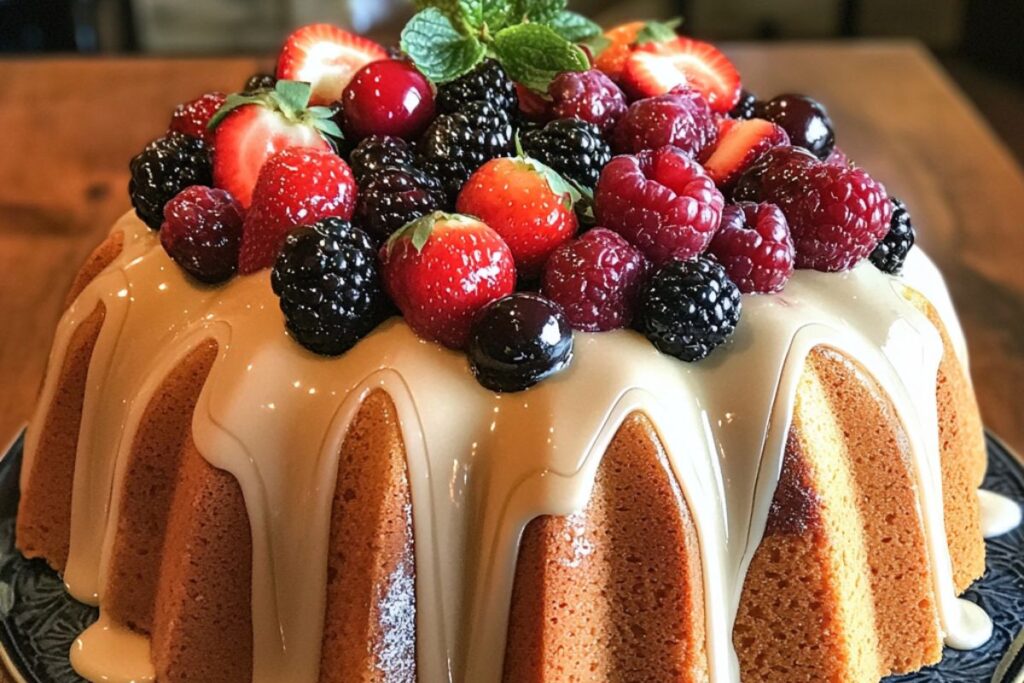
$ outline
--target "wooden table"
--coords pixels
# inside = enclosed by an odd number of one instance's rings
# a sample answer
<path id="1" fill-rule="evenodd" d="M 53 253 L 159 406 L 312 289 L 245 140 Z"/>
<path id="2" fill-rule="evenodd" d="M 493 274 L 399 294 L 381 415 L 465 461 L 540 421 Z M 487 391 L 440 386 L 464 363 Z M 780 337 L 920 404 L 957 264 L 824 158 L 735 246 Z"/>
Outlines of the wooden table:
<path id="1" fill-rule="evenodd" d="M 923 48 L 907 42 L 874 42 L 853 44 L 735 45 L 727 47 L 751 88 L 765 96 L 786 91 L 811 93 L 829 106 L 842 148 L 910 206 L 921 243 L 945 272 L 969 340 L 973 375 L 986 424 L 1016 449 L 1024 451 L 1024 412 L 1019 394 L 1024 383 L 1024 175 L 981 118 Z M 0 443 L 15 433 L 29 416 L 65 291 L 79 263 L 129 205 L 126 189 L 128 160 L 150 139 L 162 133 L 174 105 L 207 90 L 239 88 L 249 74 L 266 65 L 251 59 L 195 60 L 60 60 L 0 61 L 0 287 L 0 317 L 7 329 L 0 337 Z"/>

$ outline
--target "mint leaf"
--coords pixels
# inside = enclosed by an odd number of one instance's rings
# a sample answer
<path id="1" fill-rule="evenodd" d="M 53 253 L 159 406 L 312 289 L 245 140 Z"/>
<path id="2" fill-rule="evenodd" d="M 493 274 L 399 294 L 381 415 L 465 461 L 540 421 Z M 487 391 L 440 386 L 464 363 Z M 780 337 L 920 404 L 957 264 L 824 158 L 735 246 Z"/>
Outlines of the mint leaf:
<path id="1" fill-rule="evenodd" d="M 412 58 L 418 68 L 429 78 L 437 82 L 446 82 L 464 74 L 483 59 L 486 50 L 476 37 L 460 33 L 445 14 L 437 7 L 431 7 L 416 14 L 406 25 L 402 31 L 400 45 L 402 50 Z"/>
<path id="2" fill-rule="evenodd" d="M 515 0 L 514 7 L 516 19 L 519 21 L 526 19 L 539 23 L 546 23 L 559 13 L 565 9 L 567 5 L 567 0 Z"/>
<path id="3" fill-rule="evenodd" d="M 600 26 L 583 16 L 574 12 L 563 10 L 554 15 L 547 23 L 558 35 L 571 42 L 578 43 L 590 39 L 602 34 Z"/>
<path id="4" fill-rule="evenodd" d="M 510 10 L 508 0 L 458 0 L 461 19 L 474 29 L 482 29 L 485 25 L 490 33 L 496 32 L 506 25 Z"/>
<path id="5" fill-rule="evenodd" d="M 539 24 L 527 23 L 509 27 L 500 31 L 495 35 L 493 47 L 500 62 L 512 79 L 535 91 L 545 92 L 549 83 L 557 74 L 567 71 L 585 71 L 590 67 L 589 60 L 581 49 L 558 34 L 552 28 Z"/>
<path id="6" fill-rule="evenodd" d="M 602 33 L 600 33 L 592 37 L 583 41 L 582 42 L 588 46 L 594 58 L 596 58 L 608 48 L 613 42 Z"/>
<path id="7" fill-rule="evenodd" d="M 682 23 L 682 18 L 675 18 L 666 22 L 652 21 L 646 22 L 637 35 L 635 42 L 638 45 L 650 43 L 664 42 L 675 39 L 677 36 L 675 29 Z"/>

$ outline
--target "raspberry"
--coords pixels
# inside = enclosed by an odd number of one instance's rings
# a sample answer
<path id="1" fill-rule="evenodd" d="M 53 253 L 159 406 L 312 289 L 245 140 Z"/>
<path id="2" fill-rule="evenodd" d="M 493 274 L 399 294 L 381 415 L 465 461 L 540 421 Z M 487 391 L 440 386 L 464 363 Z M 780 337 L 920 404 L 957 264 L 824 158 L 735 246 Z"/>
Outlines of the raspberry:
<path id="1" fill-rule="evenodd" d="M 768 203 L 756 204 L 748 201 L 724 207 L 721 225 L 711 242 L 708 253 L 722 264 L 729 278 L 734 281 L 742 293 L 768 293 L 781 291 L 792 275 L 794 267 L 794 248 L 785 217 L 777 206 Z"/>
<path id="2" fill-rule="evenodd" d="M 273 90 L 278 79 L 272 74 L 262 73 L 256 73 L 249 77 L 243 89 L 243 94 L 253 94 L 262 90 Z"/>
<path id="3" fill-rule="evenodd" d="M 564 72 L 555 77 L 548 88 L 548 93 L 551 98 L 550 112 L 556 118 L 576 118 L 594 124 L 602 134 L 608 133 L 625 113 L 627 108 L 626 97 L 618 86 L 603 72 L 595 70 L 580 72 Z"/>
<path id="4" fill-rule="evenodd" d="M 387 301 L 380 284 L 375 245 L 368 235 L 341 218 L 326 218 L 312 225 L 300 228 L 289 235 L 276 261 L 271 278 L 272 290 L 279 296 L 288 329 L 299 343 L 313 352 L 323 355 L 337 355 L 345 352 L 375 328 L 383 318 L 387 307 Z"/>
<path id="5" fill-rule="evenodd" d="M 350 167 L 361 188 L 369 178 L 388 168 L 410 169 L 414 164 L 414 154 L 412 149 L 406 141 L 397 137 L 377 135 L 372 135 L 363 139 L 352 151 L 349 157 Z"/>
<path id="6" fill-rule="evenodd" d="M 723 267 L 711 259 L 699 257 L 693 260 L 671 260 L 660 268 L 642 290 L 637 311 L 636 326 L 660 351 L 688 362 L 700 360 L 728 339 L 735 330 L 741 311 L 741 297 L 739 289 L 727 276 Z"/>
<path id="7" fill-rule="evenodd" d="M 602 139 L 596 126 L 583 120 L 572 118 L 566 118 L 553 121 L 538 130 L 531 130 L 522 134 L 521 140 L 524 151 L 530 156 L 553 168 L 565 177 L 575 181 L 583 187 L 592 188 L 596 185 L 602 168 L 610 161 L 612 155 L 609 145 Z"/>
<path id="8" fill-rule="evenodd" d="M 226 100 L 226 96 L 220 92 L 209 92 L 190 102 L 179 104 L 173 113 L 169 127 L 169 132 L 177 132 L 201 139 L 209 145 L 213 142 L 213 132 L 207 129 L 207 125 L 216 112 L 222 107 Z"/>
<path id="9" fill-rule="evenodd" d="M 542 282 L 542 292 L 561 306 L 571 326 L 580 331 L 596 332 L 625 327 L 631 323 L 638 293 L 648 269 L 647 260 L 619 234 L 604 228 L 594 228 L 572 242 L 562 245 L 551 256 L 546 265 Z"/>
<path id="10" fill-rule="evenodd" d="M 557 304 L 534 293 L 521 292 L 508 295 L 490 303 L 480 310 L 473 321 L 468 348 L 471 368 L 478 381 L 486 388 L 498 392 L 511 392 L 522 391 L 567 367 L 572 359 L 573 333 L 562 311 Z"/>
<path id="11" fill-rule="evenodd" d="M 892 208 L 883 185 L 874 180 L 862 170 L 828 165 L 805 153 L 795 152 L 793 148 L 778 148 L 770 152 L 741 178 L 737 188 L 744 199 L 755 193 L 759 200 L 775 203 L 781 208 L 788 222 L 796 251 L 796 268 L 811 268 L 828 272 L 848 270 L 870 254 L 889 229 Z"/>
<path id="12" fill-rule="evenodd" d="M 735 119 L 750 119 L 755 117 L 756 96 L 751 92 L 742 88 L 739 99 L 732 109 L 728 112 L 728 116 Z"/>
<path id="13" fill-rule="evenodd" d="M 365 179 L 362 191 L 358 194 L 355 218 L 356 223 L 380 244 L 384 242 L 391 234 L 411 221 L 432 212 L 446 207 L 447 199 L 438 180 L 415 168 L 387 168 L 369 176 Z"/>
<path id="14" fill-rule="evenodd" d="M 130 162 L 130 179 L 128 188 L 132 203 L 138 216 L 152 229 L 159 230 L 163 222 L 163 212 L 165 204 L 187 187 L 194 185 L 212 185 L 212 169 L 209 149 L 202 139 L 176 132 L 172 132 L 152 142 Z"/>
<path id="15" fill-rule="evenodd" d="M 513 130 L 508 113 L 485 101 L 472 101 L 462 107 L 457 113 L 439 115 L 428 128 L 420 142 L 421 167 L 431 175 L 440 179 L 446 192 L 453 198 L 472 173 L 484 163 L 492 158 L 511 155 L 513 148 Z"/>
<path id="16" fill-rule="evenodd" d="M 906 258 L 915 241 L 916 235 L 912 224 L 910 215 L 903 202 L 898 199 L 890 197 L 893 209 L 888 232 L 875 248 L 870 255 L 870 260 L 879 270 L 894 275 L 900 273 Z"/>
<path id="17" fill-rule="evenodd" d="M 645 151 L 636 156 L 626 155 L 615 157 L 603 170 L 595 192 L 596 222 L 621 234 L 658 266 L 673 257 L 687 259 L 696 256 L 705 250 L 720 222 L 724 198 L 700 165 L 678 148 L 666 146 L 659 149 Z"/>
<path id="18" fill-rule="evenodd" d="M 853 164 L 844 151 L 837 146 L 835 146 L 829 155 L 825 160 L 827 164 L 840 167 L 851 167 Z"/>
<path id="19" fill-rule="evenodd" d="M 227 280 L 236 272 L 243 224 L 243 208 L 227 191 L 199 185 L 188 187 L 166 204 L 164 212 L 165 218 L 160 231 L 160 241 L 168 255 L 187 272 L 201 282 L 212 284 Z"/>
<path id="20" fill-rule="evenodd" d="M 435 102 L 438 112 L 451 114 L 461 110 L 468 102 L 479 101 L 486 102 L 513 117 L 518 110 L 518 96 L 513 82 L 498 62 L 492 59 L 486 59 L 468 73 L 439 87 Z"/>
<path id="21" fill-rule="evenodd" d="M 717 125 L 706 101 L 697 91 L 683 86 L 665 94 L 636 101 L 628 109 L 612 133 L 612 143 L 616 153 L 636 153 L 646 149 L 654 149 L 667 145 L 674 145 L 694 157 L 707 148 L 713 145 L 717 137 Z"/>

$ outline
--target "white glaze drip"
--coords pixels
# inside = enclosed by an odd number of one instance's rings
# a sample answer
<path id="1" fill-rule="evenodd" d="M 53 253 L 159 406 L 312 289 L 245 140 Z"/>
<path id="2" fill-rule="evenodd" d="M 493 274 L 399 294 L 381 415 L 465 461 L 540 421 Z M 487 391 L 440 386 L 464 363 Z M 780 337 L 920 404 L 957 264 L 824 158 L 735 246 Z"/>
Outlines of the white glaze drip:
<path id="1" fill-rule="evenodd" d="M 999 536 L 1016 529 L 1022 521 L 1022 511 L 1019 503 L 1003 495 L 979 488 L 978 493 L 980 507 L 982 535 L 987 539 Z"/>
<path id="2" fill-rule="evenodd" d="M 955 598 L 943 524 L 934 382 L 942 349 L 939 333 L 901 294 L 904 281 L 932 299 L 965 361 L 963 339 L 936 268 L 917 249 L 901 282 L 865 264 L 842 275 L 799 271 L 781 295 L 745 297 L 742 324 L 728 344 L 701 363 L 687 364 L 659 353 L 637 333 L 576 334 L 576 357 L 570 369 L 521 394 L 495 395 L 473 381 L 463 355 L 420 340 L 399 319 L 389 321 L 339 360 L 316 357 L 288 338 L 265 272 L 212 288 L 197 287 L 166 257 L 154 234 L 130 214 L 114 226 L 125 233 L 125 251 L 78 299 L 61 320 L 50 363 L 60 362 L 75 326 L 103 300 L 108 313 L 90 366 L 73 499 L 71 556 L 65 578 L 74 596 L 102 603 L 102 581 L 111 544 L 121 471 L 141 412 L 166 373 L 203 339 L 215 338 L 220 349 L 192 420 L 196 446 L 211 464 L 234 473 L 242 488 L 253 531 L 254 683 L 316 683 L 319 663 L 330 508 L 341 442 L 364 396 L 376 387 L 385 390 L 395 403 L 407 452 L 414 513 L 419 680 L 426 682 L 499 680 L 518 538 L 525 525 L 539 514 L 569 514 L 585 506 L 600 458 L 621 422 L 633 411 L 644 411 L 656 425 L 698 529 L 705 584 L 712 681 L 739 680 L 730 636 L 747 566 L 762 537 L 778 475 L 796 387 L 807 353 L 823 344 L 856 358 L 888 394 L 908 433 L 942 626 L 950 645 L 987 640 L 987 615 Z M 52 368 L 39 405 L 48 406 L 57 374 Z M 29 472 L 37 438 L 30 430 L 24 471 Z"/>

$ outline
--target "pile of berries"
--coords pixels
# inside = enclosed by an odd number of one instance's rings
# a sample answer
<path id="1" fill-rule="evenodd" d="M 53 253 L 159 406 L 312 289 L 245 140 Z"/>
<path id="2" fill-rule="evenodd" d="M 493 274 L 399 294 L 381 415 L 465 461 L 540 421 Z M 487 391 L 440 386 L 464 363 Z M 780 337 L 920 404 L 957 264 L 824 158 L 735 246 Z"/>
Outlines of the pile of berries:
<path id="1" fill-rule="evenodd" d="M 906 207 L 837 149 L 833 125 L 823 105 L 803 95 L 785 94 L 763 102 L 742 87 L 738 72 L 726 56 L 710 44 L 677 35 L 669 24 L 634 22 L 606 31 L 603 50 L 548 81 L 517 83 L 497 52 L 436 83 L 426 76 L 434 67 L 327 24 L 306 25 L 287 38 L 274 74 L 256 74 L 234 95 L 210 92 L 175 108 L 167 132 L 132 159 L 129 192 L 139 217 L 156 231 L 167 254 L 193 279 L 209 285 L 267 269 L 289 333 L 318 355 L 344 354 L 396 310 L 419 336 L 467 353 L 471 370 L 483 386 L 494 391 L 521 391 L 571 364 L 574 333 L 633 328 L 664 352 L 686 361 L 699 361 L 728 340 L 739 323 L 742 295 L 781 292 L 797 267 L 842 272 L 867 259 L 883 272 L 898 274 L 915 238 Z"/>

